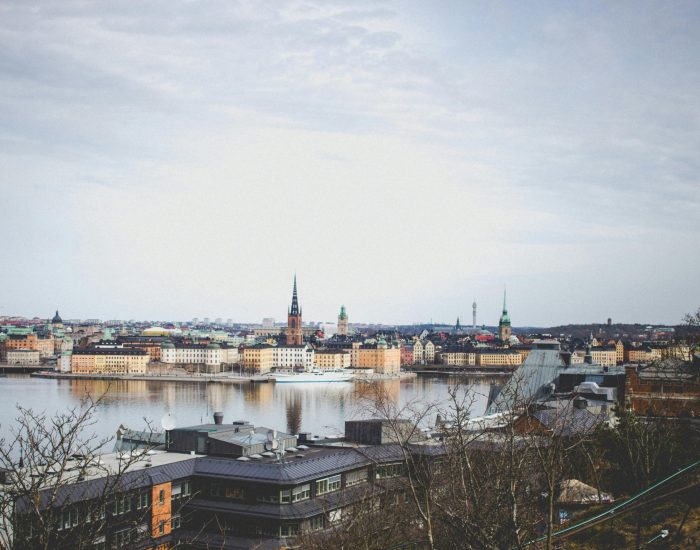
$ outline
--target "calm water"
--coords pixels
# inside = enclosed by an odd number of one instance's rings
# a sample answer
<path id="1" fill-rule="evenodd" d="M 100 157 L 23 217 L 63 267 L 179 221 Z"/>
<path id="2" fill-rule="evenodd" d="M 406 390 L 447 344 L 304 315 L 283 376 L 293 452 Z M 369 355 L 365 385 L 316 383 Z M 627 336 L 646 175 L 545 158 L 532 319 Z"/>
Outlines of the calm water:
<path id="1" fill-rule="evenodd" d="M 320 435 L 342 433 L 345 420 L 367 415 L 367 385 L 358 383 L 300 384 L 203 384 L 171 382 L 68 380 L 39 379 L 21 375 L 11 375 L 0 379 L 0 437 L 7 437 L 17 415 L 16 404 L 51 414 L 78 405 L 87 394 L 93 396 L 106 395 L 97 413 L 98 423 L 92 428 L 100 437 L 113 436 L 120 424 L 136 429 L 144 429 L 146 419 L 160 430 L 160 419 L 169 410 L 176 416 L 178 427 L 210 422 L 214 411 L 224 411 L 224 423 L 243 418 L 255 424 L 295 433 L 305 431 Z M 446 408 L 449 387 L 458 383 L 469 384 L 474 400 L 472 412 L 476 415 L 484 412 L 491 379 L 438 376 L 420 376 L 414 379 L 385 381 L 380 383 L 390 400 L 399 407 L 407 405 L 417 409 L 429 403 L 440 403 Z"/>

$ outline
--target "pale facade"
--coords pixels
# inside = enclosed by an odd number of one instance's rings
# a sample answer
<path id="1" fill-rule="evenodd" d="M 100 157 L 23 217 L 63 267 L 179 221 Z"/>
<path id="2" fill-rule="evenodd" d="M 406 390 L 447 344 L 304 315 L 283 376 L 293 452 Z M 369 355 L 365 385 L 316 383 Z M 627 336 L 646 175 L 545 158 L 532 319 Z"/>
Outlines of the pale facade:
<path id="1" fill-rule="evenodd" d="M 8 365 L 27 366 L 38 366 L 40 363 L 40 352 L 37 350 L 12 349 L 7 351 L 7 361 Z"/>
<path id="2" fill-rule="evenodd" d="M 358 368 L 373 369 L 375 373 L 384 374 L 398 374 L 400 371 L 400 349 L 397 347 L 391 347 L 379 345 L 373 346 L 360 347 L 358 350 Z"/>
<path id="3" fill-rule="evenodd" d="M 36 341 L 36 348 L 39 352 L 41 358 L 48 358 L 54 355 L 54 338 L 38 338 Z"/>
<path id="4" fill-rule="evenodd" d="M 272 367 L 282 369 L 292 369 L 296 367 L 302 368 L 306 370 L 313 370 L 315 351 L 309 345 L 293 345 L 291 346 L 280 346 L 272 348 Z"/>
<path id="5" fill-rule="evenodd" d="M 420 340 L 416 340 L 413 345 L 413 364 L 425 364 L 424 350 L 424 346 Z"/>
<path id="6" fill-rule="evenodd" d="M 349 351 L 335 350 L 321 350 L 315 352 L 315 364 L 317 368 L 325 370 L 332 369 L 343 369 L 351 367 L 351 359 Z"/>
<path id="7" fill-rule="evenodd" d="M 615 366 L 617 363 L 617 352 L 614 346 L 603 348 L 591 348 L 591 355 L 594 363 L 599 364 L 603 366 Z"/>
<path id="8" fill-rule="evenodd" d="M 145 374 L 149 360 L 149 356 L 145 351 L 121 348 L 74 350 L 71 359 L 71 372 L 75 374 Z"/>
<path id="9" fill-rule="evenodd" d="M 442 364 L 452 366 L 474 366 L 476 363 L 476 355 L 474 352 L 459 350 L 447 350 L 449 351 L 442 352 L 440 356 L 442 361 Z"/>
<path id="10" fill-rule="evenodd" d="M 170 364 L 193 365 L 198 364 L 212 366 L 216 366 L 224 364 L 234 364 L 239 362 L 239 352 L 237 347 L 223 347 L 217 344 L 204 345 L 200 344 L 182 345 L 165 344 L 161 346 L 160 356 L 163 363 Z"/>

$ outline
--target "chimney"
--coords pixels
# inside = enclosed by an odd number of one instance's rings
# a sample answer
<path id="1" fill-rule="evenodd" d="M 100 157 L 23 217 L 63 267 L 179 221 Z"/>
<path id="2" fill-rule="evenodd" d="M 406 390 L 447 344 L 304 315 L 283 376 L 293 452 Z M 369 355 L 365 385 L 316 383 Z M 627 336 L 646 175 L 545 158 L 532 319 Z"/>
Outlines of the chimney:
<path id="1" fill-rule="evenodd" d="M 214 416 L 214 423 L 218 425 L 222 424 L 223 422 L 223 416 L 224 418 L 223 412 L 215 412 L 213 416 Z"/>

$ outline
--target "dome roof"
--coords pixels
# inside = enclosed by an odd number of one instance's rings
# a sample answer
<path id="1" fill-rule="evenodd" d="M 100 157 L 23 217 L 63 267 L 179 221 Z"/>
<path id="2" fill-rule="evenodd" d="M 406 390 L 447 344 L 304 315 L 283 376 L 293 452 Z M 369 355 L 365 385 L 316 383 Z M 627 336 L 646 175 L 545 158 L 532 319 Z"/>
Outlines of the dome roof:
<path id="1" fill-rule="evenodd" d="M 57 309 L 56 312 L 53 318 L 52 317 L 52 322 L 53 324 L 57 324 L 62 323 L 62 319 L 59 315 L 59 313 Z"/>
<path id="2" fill-rule="evenodd" d="M 215 343 L 211 343 L 207 345 L 206 349 L 221 349 L 219 344 Z"/>
<path id="3" fill-rule="evenodd" d="M 169 342 L 165 342 L 161 343 L 161 349 L 174 349 L 175 347 L 173 343 L 168 341 Z"/>
<path id="4" fill-rule="evenodd" d="M 507 310 L 504 310 L 500 318 L 499 325 L 510 325 L 511 323 Z"/>

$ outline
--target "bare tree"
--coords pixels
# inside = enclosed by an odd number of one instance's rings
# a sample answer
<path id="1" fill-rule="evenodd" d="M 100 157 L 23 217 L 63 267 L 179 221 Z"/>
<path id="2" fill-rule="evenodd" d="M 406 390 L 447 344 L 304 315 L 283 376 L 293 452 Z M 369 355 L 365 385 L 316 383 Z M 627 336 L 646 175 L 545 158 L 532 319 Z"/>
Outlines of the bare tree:
<path id="1" fill-rule="evenodd" d="M 113 438 L 100 438 L 91 431 L 97 421 L 96 412 L 104 396 L 94 400 L 89 396 L 77 407 L 53 415 L 18 406 L 18 417 L 10 429 L 11 437 L 0 440 L 0 467 L 4 475 L 4 483 L 0 488 L 0 547 L 8 549 L 46 549 L 91 547 L 104 541 L 109 525 L 120 524 L 119 536 L 123 542 L 140 537 L 148 538 L 153 533 L 145 518 L 150 518 L 151 496 L 138 478 L 147 474 L 142 470 L 126 474 L 137 462 L 148 460 L 147 449 L 120 452 L 115 460 L 105 461 L 101 455 Z"/>

